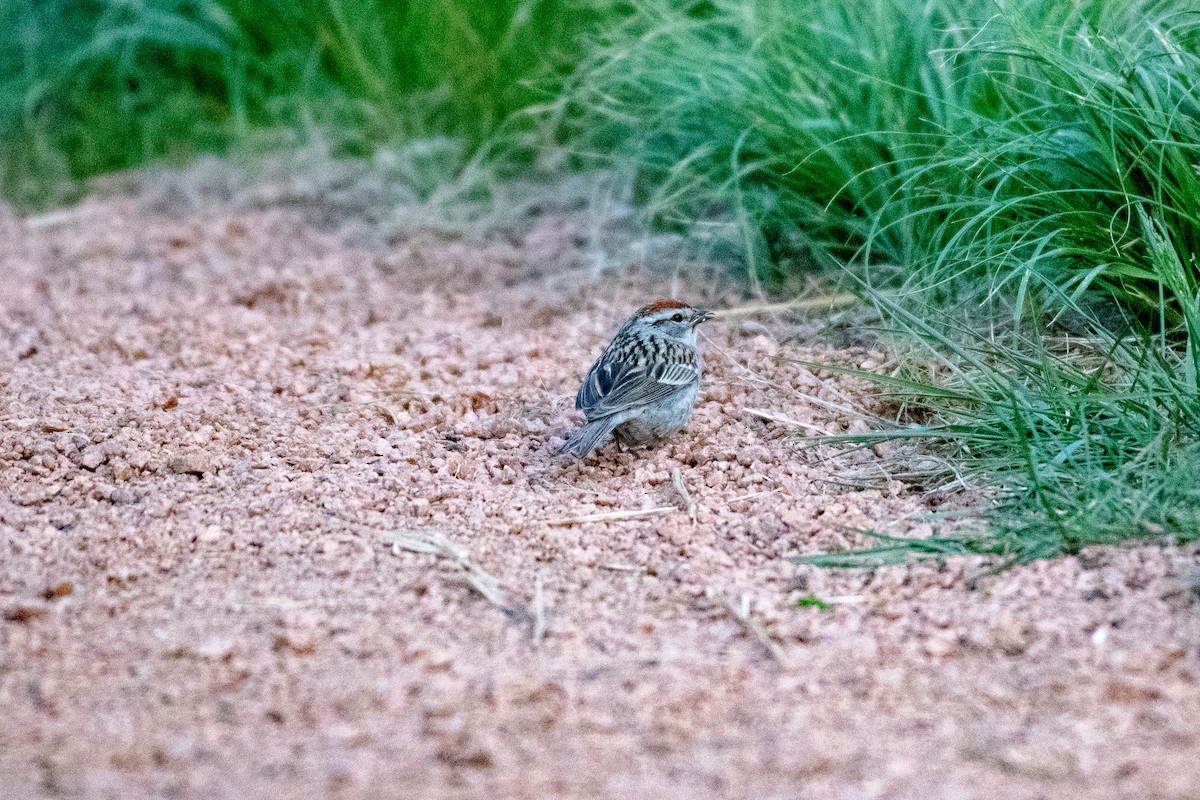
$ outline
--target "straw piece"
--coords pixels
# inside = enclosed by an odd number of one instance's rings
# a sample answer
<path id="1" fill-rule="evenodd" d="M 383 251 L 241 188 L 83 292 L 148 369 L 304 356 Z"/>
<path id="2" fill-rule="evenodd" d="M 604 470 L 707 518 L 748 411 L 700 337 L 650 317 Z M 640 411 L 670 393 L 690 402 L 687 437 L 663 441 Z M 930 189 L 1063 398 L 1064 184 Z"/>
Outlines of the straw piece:
<path id="1" fill-rule="evenodd" d="M 726 597 L 721 598 L 723 605 L 737 620 L 741 622 L 745 630 L 762 645 L 771 657 L 781 665 L 786 666 L 787 660 L 786 655 L 781 647 L 770 636 L 760 622 L 751 615 L 749 605 L 749 598 L 743 594 L 740 605 L 735 605 L 732 600 Z"/>
<path id="2" fill-rule="evenodd" d="M 821 309 L 834 310 L 852 305 L 858 301 L 858 297 L 851 293 L 840 293 L 838 294 L 803 298 L 785 302 L 739 307 L 721 310 L 714 312 L 714 318 L 722 318 L 802 310 Z"/>
<path id="3" fill-rule="evenodd" d="M 825 430 L 815 425 L 795 420 L 779 414 L 762 409 L 752 408 L 743 409 L 748 414 L 755 417 L 787 426 L 800 428 L 811 431 L 823 436 L 829 435 Z"/>
<path id="4" fill-rule="evenodd" d="M 686 510 L 693 526 L 697 525 L 697 506 L 687 489 L 684 483 L 680 469 L 677 466 L 672 469 L 672 479 L 674 487 L 682 499 Z"/>
<path id="5" fill-rule="evenodd" d="M 679 510 L 674 506 L 631 510 L 623 510 L 597 513 L 576 517 L 550 521 L 545 524 L 553 526 L 564 526 L 594 522 L 614 521 L 632 519 L 673 512 Z"/>

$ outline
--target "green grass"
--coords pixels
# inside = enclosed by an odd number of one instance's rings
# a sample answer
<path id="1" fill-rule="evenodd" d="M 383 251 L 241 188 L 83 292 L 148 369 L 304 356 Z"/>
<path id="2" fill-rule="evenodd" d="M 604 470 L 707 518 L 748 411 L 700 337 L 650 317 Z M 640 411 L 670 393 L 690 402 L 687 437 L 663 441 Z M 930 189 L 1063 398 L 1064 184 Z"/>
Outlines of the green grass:
<path id="1" fill-rule="evenodd" d="M 893 539 L 864 552 L 818 559 L 828 565 L 866 564 L 906 557 L 935 557 L 970 552 L 1000 557 L 1006 564 L 1072 553 L 1092 545 L 1168 537 L 1182 542 L 1200 539 L 1200 388 L 1189 350 L 1142 334 L 1115 336 L 1092 319 L 1087 333 L 1045 335 L 1036 339 L 1011 328 L 980 336 L 969 313 L 949 320 L 944 307 L 918 309 L 876 295 L 876 302 L 907 345 L 899 372 L 891 377 L 858 374 L 881 385 L 897 403 L 921 407 L 929 422 L 833 439 L 849 446 L 917 438 L 944 452 L 959 471 L 971 475 L 978 491 L 990 489 L 993 500 L 975 512 L 968 528 L 916 543 Z"/>
<path id="2" fill-rule="evenodd" d="M 558 77 L 575 64 L 581 34 L 597 17 L 592 7 L 547 0 L 389 2 L 366 0 L 18 0 L 0 5 L 0 189 L 0 194 L 26 207 L 70 200 L 88 177 L 161 159 L 183 161 L 199 153 L 301 143 L 316 130 L 336 139 L 344 153 L 364 153 L 379 145 L 432 136 L 453 136 L 476 145 L 556 86 Z"/>
<path id="3" fill-rule="evenodd" d="M 813 608 L 821 612 L 830 612 L 834 610 L 833 605 L 820 599 L 813 595 L 808 595 L 797 600 L 796 605 L 797 608 Z"/>
<path id="4" fill-rule="evenodd" d="M 985 4 L 976 0 L 913 3 L 900 0 L 806 3 L 767 0 L 755 3 L 726 2 L 681 4 L 643 2 L 638 12 L 611 33 L 571 100 L 580 117 L 573 134 L 598 153 L 619 150 L 641 166 L 644 200 L 661 223 L 671 224 L 722 215 L 737 228 L 756 276 L 769 281 L 812 263 L 814 254 L 850 258 L 871 238 L 878 254 L 896 264 L 908 264 L 927 252 L 919 218 L 902 227 L 893 222 L 929 204 L 925 187 L 896 185 L 897 177 L 912 164 L 928 165 L 964 111 L 957 104 L 995 104 L 970 67 L 951 58 L 927 55 L 965 46 L 972 31 L 953 22 L 975 16 Z"/>
<path id="5" fill-rule="evenodd" d="M 1139 208 L 1180 245 L 1200 241 L 1200 93 L 1200 17 L 1187 2 L 1092 1 L 1065 12 L 1063 2 L 993 2 L 989 0 L 875 0 L 813 3 L 763 2 L 641 3 L 639 12 L 614 31 L 572 98 L 581 115 L 573 134 L 599 153 L 620 150 L 640 166 L 651 211 L 668 224 L 723 212 L 740 228 L 751 266 L 765 280 L 810 262 L 811 251 L 867 265 L 901 265 L 906 276 L 989 275 L 1002 282 L 1030 271 L 1055 271 L 1055 281 L 1081 293 L 1093 284 L 1156 308 L 1156 275 L 1148 268 Z"/>

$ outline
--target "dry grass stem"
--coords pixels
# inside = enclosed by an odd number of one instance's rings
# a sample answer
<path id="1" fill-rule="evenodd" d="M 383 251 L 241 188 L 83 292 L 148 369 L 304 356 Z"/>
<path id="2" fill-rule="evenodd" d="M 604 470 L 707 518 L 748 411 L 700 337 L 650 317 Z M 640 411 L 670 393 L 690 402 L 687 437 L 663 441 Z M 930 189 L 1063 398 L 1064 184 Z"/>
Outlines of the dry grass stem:
<path id="1" fill-rule="evenodd" d="M 378 401 L 377 401 L 370 404 L 386 417 L 389 422 L 394 425 L 399 423 L 402 418 L 388 405 Z"/>
<path id="2" fill-rule="evenodd" d="M 876 425 L 889 425 L 893 422 L 877 415 L 863 412 L 854 407 L 856 402 L 831 381 L 812 376 L 830 393 L 846 400 L 847 405 L 840 405 L 804 392 L 800 392 L 793 387 L 767 378 L 736 360 L 705 335 L 709 349 L 721 356 L 732 365 L 744 376 L 762 385 L 776 390 L 781 393 L 796 395 L 805 401 L 822 408 Z M 779 360 L 789 362 L 788 358 Z"/>
<path id="3" fill-rule="evenodd" d="M 714 312 L 714 317 L 720 319 L 725 318 L 817 309 L 833 311 L 853 305 L 858 301 L 858 297 L 851 293 L 839 293 L 837 294 L 803 298 L 785 302 L 743 306 L 728 309 L 724 309 Z"/>
<path id="4" fill-rule="evenodd" d="M 686 510 L 693 526 L 697 525 L 697 506 L 684 484 L 681 472 L 678 466 L 672 468 L 672 479 L 674 487 L 683 501 Z"/>
<path id="5" fill-rule="evenodd" d="M 27 230 L 34 231 L 47 230 L 72 224 L 83 220 L 102 212 L 97 207 L 79 206 L 29 216 L 24 219 L 23 223 Z"/>
<path id="6" fill-rule="evenodd" d="M 546 524 L 553 526 L 563 526 L 596 522 L 613 521 L 640 518 L 673 512 L 679 509 L 674 506 L 606 512 L 602 512 L 576 517 L 550 521 Z"/>
<path id="7" fill-rule="evenodd" d="M 818 407 L 838 413 L 848 417 L 861 420 L 876 425 L 889 425 L 893 422 L 874 414 L 865 413 L 848 405 L 841 405 L 810 394 L 798 393 L 807 402 Z M 839 396 L 845 397 L 844 393 L 836 391 Z M 830 386 L 829 382 L 822 381 L 823 385 Z"/>
<path id="8" fill-rule="evenodd" d="M 979 488 L 971 481 L 950 461 L 932 455 L 907 453 L 903 458 L 892 458 L 877 462 L 869 462 L 854 469 L 841 472 L 840 476 L 850 481 L 884 483 L 892 481 L 899 481 L 920 488 L 925 494 L 946 493 L 959 489 L 970 490 Z"/>
<path id="9" fill-rule="evenodd" d="M 727 502 L 732 503 L 761 497 L 777 493 L 782 490 L 779 487 L 774 489 L 764 490 L 734 497 L 729 499 Z"/>
<path id="10" fill-rule="evenodd" d="M 791 427 L 805 429 L 823 436 L 829 435 L 826 431 L 818 426 L 789 418 L 785 416 L 761 409 L 751 408 L 746 408 L 746 413 L 757 418 Z"/>
<path id="11" fill-rule="evenodd" d="M 722 604 L 743 626 L 746 631 L 759 642 L 773 659 L 783 666 L 787 665 L 787 658 L 782 648 L 771 638 L 769 634 L 759 621 L 752 616 L 749 605 L 749 599 L 748 595 L 742 595 L 740 604 L 736 604 L 727 597 L 722 597 Z"/>
<path id="12" fill-rule="evenodd" d="M 398 555 L 403 551 L 433 555 L 449 565 L 458 573 L 465 583 L 494 605 L 510 614 L 521 614 L 521 609 L 509 602 L 502 588 L 502 582 L 470 560 L 468 550 L 457 547 L 436 533 L 394 531 L 391 535 L 393 554 Z"/>
<path id="13" fill-rule="evenodd" d="M 542 573 L 538 573 L 535 580 L 534 604 L 534 615 L 532 637 L 532 643 L 534 647 L 538 647 L 544 637 L 546 628 L 545 599 Z"/>

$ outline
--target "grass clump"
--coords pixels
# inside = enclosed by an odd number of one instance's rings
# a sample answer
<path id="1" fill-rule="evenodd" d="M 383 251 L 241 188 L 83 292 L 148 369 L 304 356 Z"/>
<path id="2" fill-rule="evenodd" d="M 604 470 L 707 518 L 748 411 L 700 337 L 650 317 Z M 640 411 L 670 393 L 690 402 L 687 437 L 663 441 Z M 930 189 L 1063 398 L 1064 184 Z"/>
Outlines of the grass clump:
<path id="1" fill-rule="evenodd" d="M 829 254 L 895 276 L 885 265 L 902 265 L 904 279 L 991 276 L 1000 282 L 1028 271 L 1055 272 L 1054 282 L 1083 292 L 1092 286 L 1158 305 L 1138 217 L 1140 207 L 1173 241 L 1197 242 L 1200 144 L 1200 17 L 1184 0 L 1063 3 L 1034 0 L 878 0 L 797 4 L 780 0 L 672 4 L 642 0 L 635 15 L 614 31 L 572 97 L 580 121 L 573 132 L 602 153 L 616 150 L 639 166 L 648 207 L 666 225 L 722 215 L 740 231 L 751 265 L 761 278 L 780 278 Z"/>
<path id="2" fill-rule="evenodd" d="M 1085 334 L 1060 332 L 1031 339 L 1028 333 L 998 326 L 985 336 L 978 333 L 977 320 L 965 315 L 951 322 L 942 308 L 920 310 L 877 296 L 881 312 L 902 335 L 898 344 L 909 347 L 901 369 L 893 377 L 856 373 L 884 387 L 898 403 L 920 407 L 925 422 L 833 439 L 849 444 L 871 444 L 904 438 L 926 440 L 972 478 L 973 489 L 986 491 L 992 499 L 974 515 L 987 524 L 956 525 L 947 519 L 949 533 L 919 542 L 893 539 L 862 553 L 832 556 L 821 563 L 844 565 L 971 552 L 995 556 L 1009 564 L 1072 553 L 1092 545 L 1168 537 L 1182 542 L 1200 539 L 1200 392 L 1190 351 L 1132 332 L 1117 337 L 1091 319 Z"/>
<path id="3" fill-rule="evenodd" d="M 967 21 L 985 19 L 990 5 L 982 0 L 828 2 L 803 4 L 774 0 L 746 4 L 731 0 L 680 5 L 645 1 L 625 24 L 613 32 L 572 99 L 581 116 L 576 133 L 601 153 L 617 149 L 641 168 L 644 199 L 660 223 L 686 224 L 700 217 L 725 220 L 741 241 L 754 274 L 765 281 L 782 279 L 826 255 L 852 260 L 870 240 L 876 260 L 908 265 L 926 257 L 930 250 L 929 219 L 919 214 L 965 178 L 948 169 L 941 173 L 942 185 L 900 180 L 907 169 L 931 169 L 950 139 L 997 102 L 995 82 L 982 73 L 973 59 L 951 55 L 967 46 L 977 28 Z"/>

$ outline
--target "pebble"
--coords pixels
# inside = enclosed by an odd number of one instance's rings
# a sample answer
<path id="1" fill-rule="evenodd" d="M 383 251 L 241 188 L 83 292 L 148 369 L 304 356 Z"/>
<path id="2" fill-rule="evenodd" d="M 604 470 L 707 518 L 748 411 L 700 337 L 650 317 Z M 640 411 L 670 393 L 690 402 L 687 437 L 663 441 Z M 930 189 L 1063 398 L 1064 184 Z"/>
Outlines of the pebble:
<path id="1" fill-rule="evenodd" d="M 210 525 L 203 528 L 197 536 L 197 541 L 203 544 L 213 544 L 221 541 L 226 535 L 222 528 L 216 525 Z"/>

